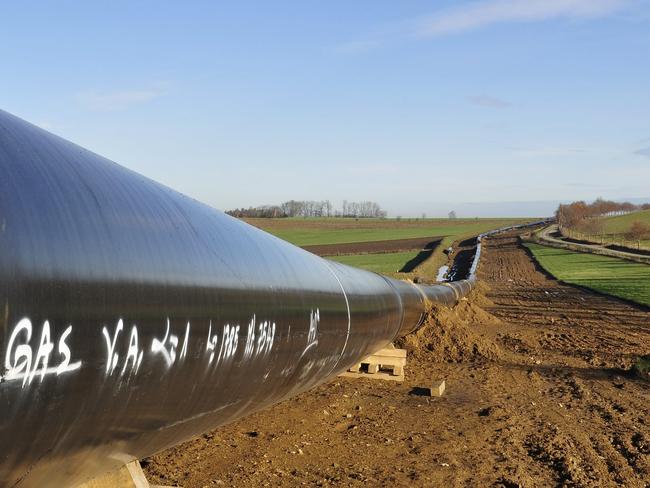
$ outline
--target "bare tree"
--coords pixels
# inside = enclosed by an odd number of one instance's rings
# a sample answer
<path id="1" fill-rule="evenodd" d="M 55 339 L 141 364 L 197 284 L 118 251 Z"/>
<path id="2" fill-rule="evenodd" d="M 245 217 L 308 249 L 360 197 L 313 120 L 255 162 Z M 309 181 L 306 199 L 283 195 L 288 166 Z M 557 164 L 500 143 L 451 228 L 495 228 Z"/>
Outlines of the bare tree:
<path id="1" fill-rule="evenodd" d="M 650 236 L 650 226 L 643 222 L 639 221 L 635 221 L 631 226 L 625 236 L 630 239 L 637 242 L 637 246 L 640 250 L 640 242 L 645 238 Z"/>
<path id="2" fill-rule="evenodd" d="M 599 197 L 589 205 L 583 201 L 577 201 L 570 204 L 560 204 L 556 212 L 556 216 L 560 229 L 567 232 L 571 236 L 571 231 L 583 227 L 587 219 L 597 218 L 605 216 L 627 214 L 639 209 L 643 209 L 646 204 L 639 206 L 633 204 L 629 202 L 624 202 L 620 203 L 609 200 L 605 200 Z"/>
<path id="3" fill-rule="evenodd" d="M 455 211 L 453 210 L 449 212 L 448 216 L 450 220 L 455 220 L 457 217 L 457 215 Z"/>
<path id="4" fill-rule="evenodd" d="M 333 216 L 364 218 L 386 218 L 386 213 L 378 203 L 370 201 L 354 202 L 343 201 L 343 211 L 335 210 L 330 200 L 314 201 L 303 201 L 289 200 L 278 206 L 267 206 L 245 209 L 237 209 L 228 211 L 229 214 L 239 217 L 302 217 L 306 218 L 311 217 L 329 217 Z"/>

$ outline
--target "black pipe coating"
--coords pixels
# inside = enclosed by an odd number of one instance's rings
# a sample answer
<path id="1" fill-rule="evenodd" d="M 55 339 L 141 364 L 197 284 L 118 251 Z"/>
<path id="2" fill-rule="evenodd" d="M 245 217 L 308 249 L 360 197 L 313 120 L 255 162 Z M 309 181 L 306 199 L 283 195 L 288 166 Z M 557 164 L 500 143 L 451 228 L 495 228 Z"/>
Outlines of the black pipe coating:
<path id="1" fill-rule="evenodd" d="M 426 298 L 451 305 L 472 286 L 467 282 L 425 288 L 325 260 L 142 176 L 0 110 L 0 381 L 1 486 L 71 486 L 159 451 L 320 384 L 420 324 Z"/>

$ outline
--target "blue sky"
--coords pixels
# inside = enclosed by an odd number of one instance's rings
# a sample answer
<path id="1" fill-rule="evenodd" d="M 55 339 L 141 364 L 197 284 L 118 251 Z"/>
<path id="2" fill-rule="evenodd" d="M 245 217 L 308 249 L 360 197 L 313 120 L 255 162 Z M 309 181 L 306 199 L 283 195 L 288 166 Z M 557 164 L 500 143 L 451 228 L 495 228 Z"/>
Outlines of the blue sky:
<path id="1" fill-rule="evenodd" d="M 287 199 L 375 200 L 393 215 L 443 215 L 453 208 L 462 216 L 549 212 L 557 200 L 650 197 L 650 3 L 646 0 L 580 0 L 376 1 L 179 2 L 141 1 L 83 2 L 0 2 L 0 107 L 220 209 L 282 202 Z"/>

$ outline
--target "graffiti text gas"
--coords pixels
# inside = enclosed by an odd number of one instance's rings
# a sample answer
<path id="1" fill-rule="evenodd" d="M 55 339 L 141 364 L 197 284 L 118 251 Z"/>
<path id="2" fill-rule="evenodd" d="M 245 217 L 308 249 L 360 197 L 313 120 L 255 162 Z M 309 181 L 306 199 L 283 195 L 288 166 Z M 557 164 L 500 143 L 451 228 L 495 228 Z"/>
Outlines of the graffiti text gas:
<path id="1" fill-rule="evenodd" d="M 66 341 L 72 332 L 72 325 L 68 326 L 60 336 L 56 346 L 52 339 L 52 333 L 49 321 L 44 321 L 40 331 L 40 337 L 37 348 L 32 347 L 31 343 L 34 326 L 29 318 L 22 318 L 14 328 L 8 342 L 5 357 L 3 381 L 9 381 L 22 380 L 22 387 L 30 385 L 37 376 L 41 382 L 47 374 L 58 376 L 81 368 L 81 361 L 71 362 L 72 353 Z"/>

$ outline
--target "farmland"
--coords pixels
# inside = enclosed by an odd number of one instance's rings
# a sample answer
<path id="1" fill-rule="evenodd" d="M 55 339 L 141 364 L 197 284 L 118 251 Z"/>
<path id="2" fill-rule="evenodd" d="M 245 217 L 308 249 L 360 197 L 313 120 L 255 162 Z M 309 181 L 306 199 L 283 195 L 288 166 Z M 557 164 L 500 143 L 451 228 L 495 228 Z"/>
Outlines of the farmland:
<path id="1" fill-rule="evenodd" d="M 494 219 L 365 219 L 339 218 L 286 218 L 284 219 L 245 219 L 251 224 L 299 246 L 345 245 L 347 249 L 351 243 L 365 243 L 405 239 L 428 238 L 439 243 L 432 256 L 419 267 L 417 271 L 421 276 L 431 279 L 435 276 L 438 267 L 445 259 L 441 251 L 456 241 L 468 238 L 489 230 L 527 221 L 531 219 L 502 218 Z M 417 256 L 422 247 L 416 246 L 408 252 L 401 248 L 398 252 L 366 253 L 361 251 L 355 255 L 337 256 L 333 249 L 330 259 L 377 272 L 392 275 L 404 275 L 398 272 L 406 263 Z"/>
<path id="2" fill-rule="evenodd" d="M 506 218 L 494 219 L 365 219 L 340 218 L 288 218 L 284 219 L 246 219 L 247 222 L 294 244 L 300 246 L 323 244 L 331 244 L 425 237 L 429 236 L 474 235 L 492 229 L 508 225 L 514 222 L 523 222 L 528 219 L 510 219 Z"/>
<path id="3" fill-rule="evenodd" d="M 596 291 L 650 306 L 650 266 L 609 257 L 570 251 L 543 246 L 531 243 L 526 245 L 543 268 L 558 279 L 567 283 L 586 287 Z"/>

